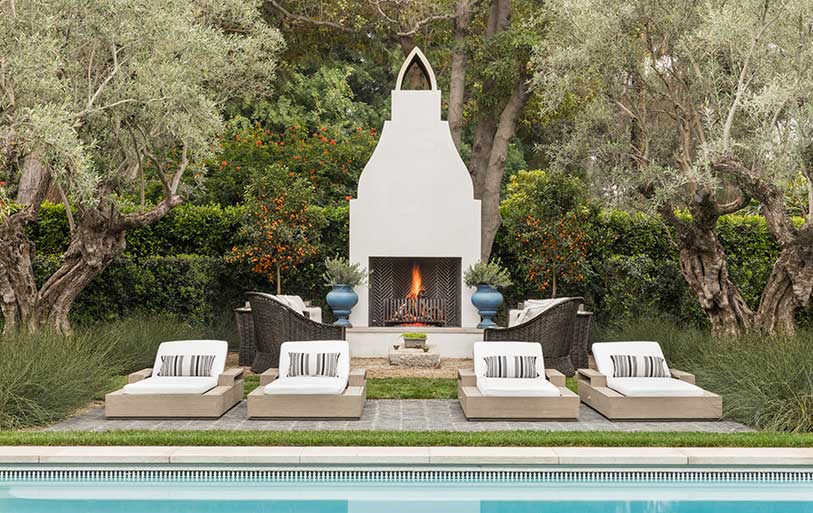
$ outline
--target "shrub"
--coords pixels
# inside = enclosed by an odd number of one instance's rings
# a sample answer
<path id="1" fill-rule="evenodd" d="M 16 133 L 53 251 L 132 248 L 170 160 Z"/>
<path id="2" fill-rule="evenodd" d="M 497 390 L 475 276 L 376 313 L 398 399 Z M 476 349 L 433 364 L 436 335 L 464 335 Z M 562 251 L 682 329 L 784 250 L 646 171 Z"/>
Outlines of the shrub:
<path id="1" fill-rule="evenodd" d="M 475 287 L 482 284 L 497 288 L 504 288 L 512 285 L 509 272 L 502 266 L 500 261 L 496 259 L 488 262 L 479 261 L 469 266 L 464 272 L 464 284 L 468 287 Z"/>
<path id="2" fill-rule="evenodd" d="M 119 369 L 108 364 L 112 342 L 102 334 L 63 336 L 44 331 L 31 335 L 6 336 L 0 344 L 0 429 L 19 429 L 53 422 L 84 406 L 109 386 L 112 377 Z"/>
<path id="3" fill-rule="evenodd" d="M 326 286 L 347 285 L 354 287 L 366 283 L 368 275 L 367 271 L 358 263 L 351 263 L 346 259 L 342 257 L 329 258 L 325 259 L 325 271 L 322 276 L 322 281 Z"/>

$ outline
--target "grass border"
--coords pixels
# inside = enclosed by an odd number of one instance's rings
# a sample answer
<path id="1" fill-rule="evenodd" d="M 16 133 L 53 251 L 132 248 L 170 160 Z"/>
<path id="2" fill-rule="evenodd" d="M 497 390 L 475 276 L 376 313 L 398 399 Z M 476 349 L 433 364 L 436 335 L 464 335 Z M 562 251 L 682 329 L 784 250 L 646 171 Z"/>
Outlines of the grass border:
<path id="1" fill-rule="evenodd" d="M 813 433 L 800 434 L 776 432 L 720 433 L 684 432 L 590 432 L 564 431 L 557 432 L 527 431 L 457 432 L 383 431 L 164 431 L 131 430 L 133 431 L 85 432 L 68 431 L 64 432 L 0 431 L 0 445 L 11 446 L 33 445 L 50 446 L 456 446 L 489 447 L 511 446 L 560 447 L 813 447 Z"/>

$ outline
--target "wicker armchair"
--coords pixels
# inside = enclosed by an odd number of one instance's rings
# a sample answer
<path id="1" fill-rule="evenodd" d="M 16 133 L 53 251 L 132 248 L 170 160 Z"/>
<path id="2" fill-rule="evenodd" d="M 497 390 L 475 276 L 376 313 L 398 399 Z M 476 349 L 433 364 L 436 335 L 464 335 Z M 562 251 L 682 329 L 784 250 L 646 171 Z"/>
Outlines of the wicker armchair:
<path id="1" fill-rule="evenodd" d="M 588 312 L 578 312 L 584 298 L 573 297 L 559 303 L 526 322 L 507 328 L 489 328 L 484 330 L 484 341 L 506 341 L 537 342 L 542 345 L 546 368 L 553 368 L 568 376 L 575 375 L 575 366 L 586 367 L 588 341 L 592 314 Z"/>
<path id="2" fill-rule="evenodd" d="M 345 327 L 320 323 L 312 320 L 281 303 L 269 294 L 249 291 L 248 295 L 253 321 L 253 328 L 256 353 L 251 368 L 253 372 L 260 373 L 279 365 L 280 348 L 283 342 L 292 341 L 327 340 L 345 340 Z"/>

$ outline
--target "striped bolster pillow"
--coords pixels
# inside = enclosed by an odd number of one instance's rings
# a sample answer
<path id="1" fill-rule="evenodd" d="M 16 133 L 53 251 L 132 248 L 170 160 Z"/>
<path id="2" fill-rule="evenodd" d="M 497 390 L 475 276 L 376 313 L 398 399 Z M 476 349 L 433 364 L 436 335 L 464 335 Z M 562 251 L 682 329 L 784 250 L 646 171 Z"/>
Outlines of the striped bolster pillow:
<path id="1" fill-rule="evenodd" d="M 534 378 L 538 377 L 538 373 L 536 369 L 536 356 L 486 356 L 484 359 L 486 363 L 486 372 L 485 377 L 508 378 Z M 509 366 L 509 362 L 513 363 L 513 366 Z"/>
<path id="2" fill-rule="evenodd" d="M 289 352 L 289 360 L 288 377 L 307 376 L 338 377 L 338 361 L 341 353 L 315 353 Z"/>
<path id="3" fill-rule="evenodd" d="M 215 355 L 161 355 L 161 367 L 157 376 L 168 377 L 207 377 L 211 376 Z"/>
<path id="4" fill-rule="evenodd" d="M 624 355 L 610 355 L 614 368 L 613 377 L 670 377 L 663 358 L 656 356 Z"/>

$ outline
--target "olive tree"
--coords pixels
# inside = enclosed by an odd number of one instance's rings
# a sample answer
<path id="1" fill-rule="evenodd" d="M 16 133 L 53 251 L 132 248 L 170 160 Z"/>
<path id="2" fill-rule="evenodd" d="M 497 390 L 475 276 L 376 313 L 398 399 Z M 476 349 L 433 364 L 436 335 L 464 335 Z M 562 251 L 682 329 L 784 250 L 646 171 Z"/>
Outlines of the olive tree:
<path id="1" fill-rule="evenodd" d="M 649 0 L 550 0 L 550 36 L 536 49 L 534 86 L 550 110 L 567 103 L 579 105 L 579 112 L 565 140 L 553 152 L 558 167 L 587 167 L 609 197 L 658 212 L 671 229 L 679 251 L 681 271 L 716 331 L 735 335 L 752 329 L 793 331 L 795 310 L 808 304 L 813 286 L 813 105 L 813 5 L 807 0 L 744 0 L 740 2 Z M 735 213 L 752 203 L 757 203 L 780 250 L 759 305 L 748 305 L 729 275 L 726 256 L 715 229 L 720 216 Z M 808 185 L 807 217 L 796 224 L 785 207 L 788 196 L 799 179 Z"/>
<path id="2" fill-rule="evenodd" d="M 225 125 L 220 113 L 225 102 L 240 97 L 266 94 L 283 42 L 279 32 L 262 21 L 257 2 L 238 0 L 56 0 L 47 2 L 0 0 L 0 177 L 5 208 L 0 219 L 0 292 L 6 331 L 50 326 L 63 331 L 69 330 L 68 314 L 75 298 L 125 247 L 124 235 L 127 229 L 155 223 L 184 200 L 184 174 L 202 178 L 198 163 L 210 156 Z M 70 243 L 56 271 L 38 288 L 31 265 L 34 249 L 25 232 L 26 225 L 36 221 L 40 204 L 50 196 L 66 205 L 70 227 Z M 161 181 L 164 197 L 156 204 L 146 204 L 143 191 L 147 180 Z"/>

